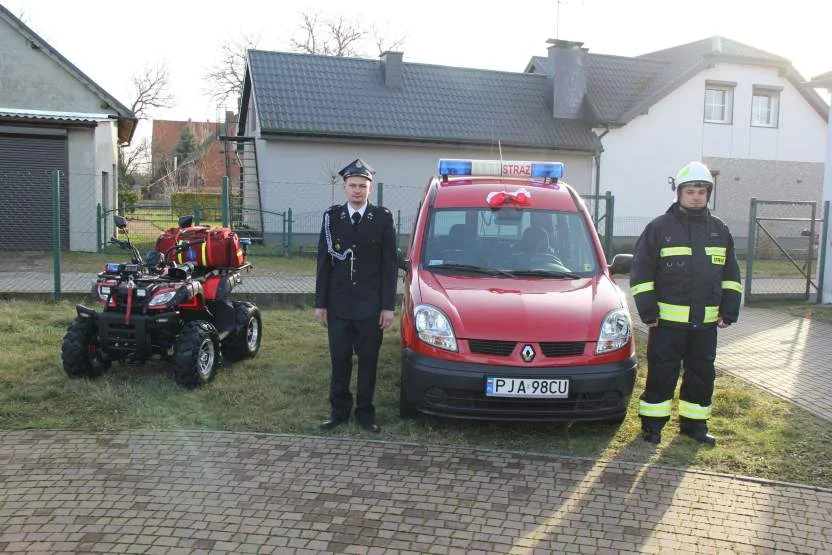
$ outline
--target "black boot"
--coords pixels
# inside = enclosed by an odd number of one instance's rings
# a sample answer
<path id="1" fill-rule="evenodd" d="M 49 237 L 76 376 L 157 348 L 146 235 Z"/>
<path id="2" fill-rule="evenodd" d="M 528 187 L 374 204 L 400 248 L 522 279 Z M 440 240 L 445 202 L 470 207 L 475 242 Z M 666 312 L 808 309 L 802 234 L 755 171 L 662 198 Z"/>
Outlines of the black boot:
<path id="1" fill-rule="evenodd" d="M 642 438 L 646 441 L 651 444 L 659 444 L 661 441 L 661 430 L 653 428 L 642 428 Z"/>
<path id="2" fill-rule="evenodd" d="M 708 446 L 716 446 L 716 438 L 708 432 L 707 425 L 694 428 L 681 428 L 680 433 Z"/>
<path id="3" fill-rule="evenodd" d="M 642 415 L 641 417 L 642 431 L 642 438 L 649 443 L 656 445 L 661 442 L 661 431 L 667 419 L 661 418 L 649 417 Z"/>

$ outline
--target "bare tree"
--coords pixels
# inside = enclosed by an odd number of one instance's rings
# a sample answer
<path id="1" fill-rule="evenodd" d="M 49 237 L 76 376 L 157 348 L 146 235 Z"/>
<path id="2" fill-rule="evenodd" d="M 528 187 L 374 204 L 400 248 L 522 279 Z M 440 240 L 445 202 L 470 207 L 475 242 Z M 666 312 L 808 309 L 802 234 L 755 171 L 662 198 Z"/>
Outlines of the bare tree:
<path id="1" fill-rule="evenodd" d="M 299 29 L 300 37 L 291 39 L 293 49 L 300 52 L 333 56 L 360 56 L 366 54 L 365 43 L 369 40 L 376 46 L 379 54 L 385 51 L 400 48 L 404 42 L 404 37 L 388 38 L 385 32 L 381 32 L 375 24 L 369 33 L 360 29 L 357 24 L 341 16 L 321 21 L 319 15 L 314 12 L 301 12 L 302 22 Z"/>
<path id="2" fill-rule="evenodd" d="M 133 80 L 134 101 L 131 106 L 131 110 L 138 119 L 148 119 L 149 109 L 170 108 L 173 103 L 173 97 L 169 92 L 169 74 L 165 62 L 154 66 L 146 66 L 142 72 L 134 75 Z"/>
<path id="3" fill-rule="evenodd" d="M 225 105 L 230 98 L 236 102 L 242 94 L 246 62 L 246 53 L 248 49 L 257 48 L 258 39 L 243 34 L 242 39 L 221 45 L 221 59 L 205 76 L 208 82 L 206 91 L 218 105 Z"/>

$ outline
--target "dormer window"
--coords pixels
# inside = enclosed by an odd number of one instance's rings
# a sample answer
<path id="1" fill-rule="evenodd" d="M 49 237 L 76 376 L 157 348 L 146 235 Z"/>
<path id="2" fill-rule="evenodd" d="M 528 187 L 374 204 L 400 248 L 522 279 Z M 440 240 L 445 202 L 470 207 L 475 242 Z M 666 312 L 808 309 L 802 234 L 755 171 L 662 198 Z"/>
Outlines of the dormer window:
<path id="1" fill-rule="evenodd" d="M 778 127 L 779 106 L 779 102 L 781 87 L 759 86 L 755 85 L 753 88 L 751 120 L 751 125 L 757 127 Z"/>
<path id="2" fill-rule="evenodd" d="M 733 94 L 736 83 L 707 81 L 705 91 L 704 122 L 713 123 L 731 124 L 733 112 Z"/>

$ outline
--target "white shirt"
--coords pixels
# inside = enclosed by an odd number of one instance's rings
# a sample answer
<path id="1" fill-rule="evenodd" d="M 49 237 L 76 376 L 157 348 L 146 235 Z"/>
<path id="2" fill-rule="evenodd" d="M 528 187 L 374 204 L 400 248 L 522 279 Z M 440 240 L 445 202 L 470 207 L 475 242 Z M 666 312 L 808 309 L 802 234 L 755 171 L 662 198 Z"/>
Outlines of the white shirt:
<path id="1" fill-rule="evenodd" d="M 369 203 L 365 203 L 361 208 L 357 210 L 352 207 L 353 206 L 348 203 L 347 202 L 348 207 L 348 211 L 350 219 L 352 219 L 352 215 L 357 211 L 360 215 L 362 219 Z"/>

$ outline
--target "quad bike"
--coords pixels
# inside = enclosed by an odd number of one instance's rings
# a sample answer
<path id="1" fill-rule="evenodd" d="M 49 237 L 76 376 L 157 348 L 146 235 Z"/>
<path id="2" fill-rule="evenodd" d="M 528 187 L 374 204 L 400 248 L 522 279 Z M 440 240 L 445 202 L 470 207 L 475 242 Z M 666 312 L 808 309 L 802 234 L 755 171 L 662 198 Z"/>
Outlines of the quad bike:
<path id="1" fill-rule="evenodd" d="M 104 306 L 101 312 L 80 304 L 76 306 L 77 315 L 63 339 L 62 350 L 63 369 L 71 377 L 98 377 L 109 369 L 114 361 L 140 365 L 154 357 L 170 361 L 176 382 L 182 386 L 191 388 L 210 382 L 224 359 L 234 361 L 255 356 L 259 350 L 262 337 L 262 322 L 259 308 L 250 302 L 229 301 L 228 297 L 235 286 L 241 282 L 240 272 L 251 267 L 246 262 L 236 267 L 204 267 L 191 262 L 177 263 L 184 253 L 200 248 L 207 241 L 206 236 L 179 240 L 164 252 L 150 251 L 144 260 L 129 238 L 126 218 L 115 216 L 115 225 L 125 233 L 126 241 L 113 238 L 109 242 L 131 252 L 131 263 L 108 263 L 93 284 L 90 297 Z M 191 229 L 192 216 L 183 216 L 180 220 L 180 229 Z M 237 246 L 242 245 L 242 257 L 234 260 L 244 260 L 247 240 L 234 237 Z"/>

